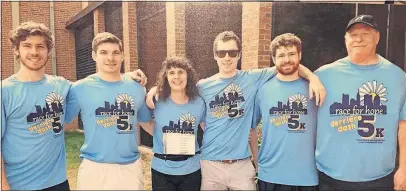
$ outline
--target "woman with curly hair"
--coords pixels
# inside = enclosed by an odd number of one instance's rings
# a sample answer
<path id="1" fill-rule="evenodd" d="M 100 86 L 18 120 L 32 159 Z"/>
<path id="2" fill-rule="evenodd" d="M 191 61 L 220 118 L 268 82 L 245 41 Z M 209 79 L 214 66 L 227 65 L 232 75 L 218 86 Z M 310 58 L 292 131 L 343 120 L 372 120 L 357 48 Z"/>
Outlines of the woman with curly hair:
<path id="1" fill-rule="evenodd" d="M 205 107 L 203 99 L 199 95 L 196 85 L 197 81 L 197 76 L 191 62 L 185 58 L 173 57 L 165 60 L 159 73 L 157 83 L 159 98 L 153 111 L 154 119 L 154 125 L 149 127 L 144 127 L 149 134 L 153 135 L 153 148 L 154 156 L 152 160 L 151 170 L 152 178 L 152 190 L 200 190 L 201 182 L 200 159 L 200 153 L 197 138 L 197 132 L 199 123 L 203 122 L 205 115 Z"/>

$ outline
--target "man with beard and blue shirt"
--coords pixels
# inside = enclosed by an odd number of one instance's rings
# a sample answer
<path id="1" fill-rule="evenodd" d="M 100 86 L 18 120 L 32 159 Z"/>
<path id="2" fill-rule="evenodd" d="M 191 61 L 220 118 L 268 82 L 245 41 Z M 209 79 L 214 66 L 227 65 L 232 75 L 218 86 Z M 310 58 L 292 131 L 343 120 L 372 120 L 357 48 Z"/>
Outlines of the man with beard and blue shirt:
<path id="1" fill-rule="evenodd" d="M 77 186 L 77 190 L 140 190 L 144 189 L 144 180 L 140 155 L 138 149 L 136 132 L 136 126 L 137 122 L 148 122 L 152 119 L 149 110 L 145 104 L 145 87 L 134 81 L 127 76 L 120 74 L 120 70 L 123 59 L 123 48 L 121 40 L 117 37 L 110 33 L 104 32 L 96 35 L 92 43 L 92 57 L 96 64 L 98 70 L 96 74 L 91 75 L 74 83 L 68 95 L 66 120 L 71 121 L 80 111 L 84 126 L 85 141 L 81 149 L 81 153 L 80 157 L 82 160 L 78 171 Z"/>
<path id="2" fill-rule="evenodd" d="M 243 71 L 237 70 L 237 65 L 238 61 L 241 57 L 241 40 L 233 31 L 226 31 L 218 34 L 213 43 L 213 48 L 214 58 L 217 62 L 219 68 L 219 72 L 208 78 L 199 81 L 197 85 L 201 96 L 204 100 L 206 105 L 206 114 L 201 152 L 202 190 L 224 190 L 228 189 L 237 190 L 251 190 L 255 189 L 255 170 L 250 160 L 251 153 L 249 149 L 248 140 L 252 123 L 253 110 L 255 94 L 259 87 L 264 84 L 267 80 L 275 76 L 276 72 L 275 68 L 257 69 Z M 299 74 L 310 79 L 310 88 L 311 96 L 316 95 L 316 103 L 320 104 L 323 102 L 325 93 L 323 86 L 316 76 L 303 66 L 299 65 Z M 147 102 L 153 109 L 152 95 L 156 93 L 150 91 Z M 259 148 L 251 147 L 252 152 L 256 153 Z"/>
<path id="3" fill-rule="evenodd" d="M 258 179 L 259 190 L 264 191 L 299 190 L 317 190 L 318 180 L 314 154 L 315 146 L 317 108 L 313 99 L 309 101 L 308 82 L 299 76 L 298 71 L 302 51 L 301 40 L 296 36 L 290 33 L 286 33 L 278 36 L 271 43 L 271 50 L 272 58 L 278 71 L 276 77 L 271 79 L 261 86 L 256 94 L 254 112 L 253 125 L 254 129 L 259 123 L 262 117 L 262 141 L 258 158 Z"/>
<path id="4" fill-rule="evenodd" d="M 350 20 L 345 31 L 345 40 L 348 56 L 321 67 L 315 72 L 323 82 L 328 92 L 324 106 L 319 107 L 318 114 L 316 153 L 316 162 L 319 173 L 319 189 L 324 190 L 406 190 L 406 76 L 404 71 L 386 59 L 376 53 L 376 47 L 379 42 L 380 34 L 377 24 L 372 15 L 360 15 Z M 395 164 L 398 141 L 399 143 L 399 167 L 395 172 Z"/>

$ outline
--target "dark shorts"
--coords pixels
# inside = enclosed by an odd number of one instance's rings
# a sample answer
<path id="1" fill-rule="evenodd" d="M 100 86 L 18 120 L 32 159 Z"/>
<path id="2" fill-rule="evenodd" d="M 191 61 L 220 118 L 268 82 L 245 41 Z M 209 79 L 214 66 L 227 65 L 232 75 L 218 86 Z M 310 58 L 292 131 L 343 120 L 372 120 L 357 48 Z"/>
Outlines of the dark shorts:
<path id="1" fill-rule="evenodd" d="M 393 172 L 386 176 L 372 181 L 360 182 L 350 182 L 337 180 L 330 177 L 324 173 L 319 171 L 318 175 L 319 179 L 319 188 L 321 191 L 324 190 L 376 190 L 383 191 L 394 190 L 394 172 Z"/>
<path id="2" fill-rule="evenodd" d="M 258 179 L 258 183 L 259 189 L 261 191 L 318 191 L 318 186 L 294 186 L 288 185 L 276 184 L 268 182 L 263 181 Z"/>
<path id="3" fill-rule="evenodd" d="M 68 180 L 67 180 L 63 182 L 54 186 L 43 189 L 41 190 L 44 191 L 69 191 L 70 189 Z"/>
<path id="4" fill-rule="evenodd" d="M 151 168 L 152 184 L 152 190 L 157 191 L 155 190 L 181 191 L 196 191 L 200 190 L 202 177 L 200 168 L 198 171 L 185 175 L 172 175 L 164 174 L 155 170 Z"/>

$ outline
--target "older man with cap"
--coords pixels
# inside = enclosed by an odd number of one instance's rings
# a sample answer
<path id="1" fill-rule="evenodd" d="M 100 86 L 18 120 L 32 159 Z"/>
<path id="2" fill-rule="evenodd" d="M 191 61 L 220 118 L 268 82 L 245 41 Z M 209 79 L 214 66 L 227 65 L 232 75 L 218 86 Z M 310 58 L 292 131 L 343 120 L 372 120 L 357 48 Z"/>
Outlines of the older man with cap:
<path id="1" fill-rule="evenodd" d="M 319 172 L 319 190 L 406 190 L 406 184 L 406 76 L 404 71 L 375 52 L 380 38 L 380 31 L 372 15 L 360 15 L 350 20 L 345 31 L 345 43 L 348 56 L 321 67 L 315 72 L 326 87 L 327 94 L 324 105 L 319 107 L 318 114 L 316 153 L 316 161 Z M 395 165 L 398 142 L 399 144 L 399 168 L 395 171 Z"/>

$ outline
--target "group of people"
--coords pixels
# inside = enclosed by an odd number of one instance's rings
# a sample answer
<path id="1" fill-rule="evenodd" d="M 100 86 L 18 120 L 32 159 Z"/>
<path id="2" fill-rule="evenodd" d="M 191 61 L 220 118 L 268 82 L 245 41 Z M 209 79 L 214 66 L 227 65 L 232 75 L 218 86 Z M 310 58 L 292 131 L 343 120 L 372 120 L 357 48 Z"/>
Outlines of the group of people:
<path id="1" fill-rule="evenodd" d="M 144 180 L 140 156 L 137 145 L 136 127 L 137 123 L 153 136 L 153 157 L 151 167 L 152 190 L 255 190 L 257 185 L 262 190 L 406 190 L 406 75 L 404 71 L 376 53 L 380 33 L 373 17 L 369 15 L 361 15 L 354 18 L 348 23 L 344 38 L 348 56 L 318 69 L 314 74 L 300 63 L 302 52 L 302 41 L 295 34 L 287 33 L 275 37 L 270 44 L 271 56 L 276 67 L 243 71 L 237 69 L 242 47 L 240 38 L 231 31 L 221 32 L 213 41 L 213 53 L 218 65 L 219 72 L 208 78 L 199 80 L 191 62 L 186 58 L 170 57 L 163 61 L 156 85 L 146 94 L 146 76 L 139 70 L 124 74 L 120 73 L 123 56 L 122 40 L 107 32 L 97 34 L 92 43 L 92 57 L 97 67 L 97 73 L 72 83 L 64 78 L 45 74 L 45 67 L 54 44 L 54 37 L 45 25 L 32 22 L 24 23 L 12 31 L 10 39 L 15 54 L 21 66 L 17 73 L 2 81 L 1 139 L 2 175 L 2 189 L 25 190 L 70 190 L 66 175 L 66 157 L 63 126 L 80 114 L 83 120 L 85 140 L 81 150 L 81 163 L 78 171 L 77 190 L 144 190 Z M 202 147 L 197 144 L 197 131 L 199 126 L 204 130 Z M 262 128 L 262 142 L 258 152 L 257 124 Z M 399 167 L 395 171 L 395 161 L 399 154 Z M 258 172 L 258 184 L 254 179 Z"/>
<path id="2" fill-rule="evenodd" d="M 262 118 L 262 141 L 258 157 L 258 183 L 260 190 L 406 190 L 406 121 L 406 76 L 403 70 L 376 53 L 376 49 L 380 35 L 378 26 L 372 15 L 360 15 L 350 20 L 345 30 L 345 40 L 348 56 L 319 68 L 315 72 L 323 84 L 327 93 L 324 104 L 320 105 L 309 99 L 307 82 L 300 78 L 295 71 L 295 67 L 301 62 L 301 40 L 292 34 L 284 34 L 276 37 L 271 44 L 272 58 L 278 70 L 276 78 L 271 79 L 258 89 L 255 100 L 253 126 L 257 126 Z M 399 143 L 399 168 L 395 170 L 397 150 L 397 143 Z"/>

